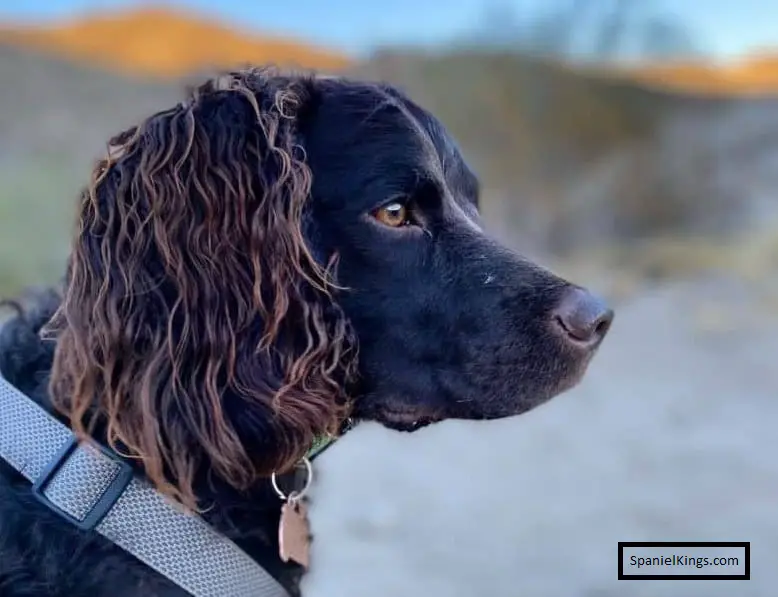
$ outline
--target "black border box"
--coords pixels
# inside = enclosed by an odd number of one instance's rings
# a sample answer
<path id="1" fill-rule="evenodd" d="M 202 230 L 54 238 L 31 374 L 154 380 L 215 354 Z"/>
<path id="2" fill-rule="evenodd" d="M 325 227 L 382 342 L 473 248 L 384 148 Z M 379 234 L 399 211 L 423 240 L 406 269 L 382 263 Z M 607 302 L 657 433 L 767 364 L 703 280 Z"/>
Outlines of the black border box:
<path id="1" fill-rule="evenodd" d="M 618 542 L 618 580 L 750 580 L 750 542 Z M 715 575 L 679 575 L 657 574 L 624 574 L 624 547 L 646 547 L 650 548 L 659 547 L 673 548 L 696 547 L 721 547 L 726 548 L 739 547 L 744 549 L 745 561 L 743 574 Z"/>

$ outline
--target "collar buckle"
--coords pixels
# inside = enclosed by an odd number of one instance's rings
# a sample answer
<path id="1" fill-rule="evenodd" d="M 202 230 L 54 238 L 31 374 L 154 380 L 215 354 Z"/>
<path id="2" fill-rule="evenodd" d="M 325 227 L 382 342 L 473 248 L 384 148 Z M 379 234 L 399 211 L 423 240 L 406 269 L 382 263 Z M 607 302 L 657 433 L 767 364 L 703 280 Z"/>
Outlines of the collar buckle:
<path id="1" fill-rule="evenodd" d="M 111 451 L 97 444 L 90 443 L 82 447 L 75 435 L 71 437 L 52 459 L 33 483 L 31 490 L 35 498 L 49 509 L 83 531 L 94 530 L 123 494 L 133 477 L 133 469 Z M 54 481 L 58 480 L 60 473 L 65 477 L 69 467 L 78 468 L 75 459 L 83 453 L 79 459 L 101 460 L 106 457 L 116 471 L 105 488 L 90 505 L 85 507 L 82 517 L 75 516 L 54 504 L 47 496 L 46 492 Z M 63 489 L 73 492 L 74 488 L 69 478 L 62 478 Z M 85 483 L 90 481 L 89 477 L 80 476 Z"/>

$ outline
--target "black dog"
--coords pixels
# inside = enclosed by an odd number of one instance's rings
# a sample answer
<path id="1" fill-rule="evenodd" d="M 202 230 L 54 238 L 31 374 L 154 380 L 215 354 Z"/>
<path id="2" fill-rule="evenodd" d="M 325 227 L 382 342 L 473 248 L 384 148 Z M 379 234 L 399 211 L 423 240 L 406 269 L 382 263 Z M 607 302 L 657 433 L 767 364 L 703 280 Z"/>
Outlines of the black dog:
<path id="1" fill-rule="evenodd" d="M 398 430 L 412 430 L 446 418 L 491 419 L 523 413 L 577 383 L 611 323 L 612 312 L 590 294 L 510 252 L 484 233 L 478 211 L 478 181 L 439 122 L 392 87 L 342 79 L 287 75 L 253 69 L 223 75 L 194 90 L 186 101 L 115 137 L 81 199 L 78 222 L 62 290 L 40 295 L 5 324 L 0 337 L 0 369 L 4 377 L 75 429 L 132 458 L 133 466 L 162 492 L 192 508 L 200 508 L 210 523 L 229 536 L 296 596 L 301 568 L 279 561 L 276 531 L 281 503 L 269 488 L 269 474 L 294 468 L 316 437 L 337 431 L 347 418 L 375 420 Z M 36 596 L 97 597 L 184 595 L 183 591 L 99 535 L 75 529 L 31 498 L 28 482 L 0 460 L 0 594 L 4 597 Z"/>

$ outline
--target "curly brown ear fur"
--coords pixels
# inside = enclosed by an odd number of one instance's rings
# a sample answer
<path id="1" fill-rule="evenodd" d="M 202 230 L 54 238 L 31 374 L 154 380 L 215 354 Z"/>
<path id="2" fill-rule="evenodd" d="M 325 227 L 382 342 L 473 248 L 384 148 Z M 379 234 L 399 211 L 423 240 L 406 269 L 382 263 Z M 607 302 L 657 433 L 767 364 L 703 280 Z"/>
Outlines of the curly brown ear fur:
<path id="1" fill-rule="evenodd" d="M 355 370 L 356 344 L 349 324 L 333 298 L 332 260 L 325 268 L 316 262 L 301 234 L 312 175 L 296 142 L 296 119 L 309 94 L 310 79 L 281 77 L 264 69 L 228 73 L 195 89 L 185 103 L 154 116 L 113 139 L 108 157 L 97 164 L 90 187 L 82 194 L 78 230 L 72 247 L 63 302 L 47 329 L 58 338 L 50 389 L 54 402 L 79 434 L 92 435 L 97 426 L 104 428 L 110 446 L 139 459 L 154 485 L 191 508 L 196 508 L 195 478 L 214 474 L 235 488 L 246 489 L 275 470 L 286 470 L 300 459 L 317 435 L 336 431 L 351 407 L 343 388 Z"/>

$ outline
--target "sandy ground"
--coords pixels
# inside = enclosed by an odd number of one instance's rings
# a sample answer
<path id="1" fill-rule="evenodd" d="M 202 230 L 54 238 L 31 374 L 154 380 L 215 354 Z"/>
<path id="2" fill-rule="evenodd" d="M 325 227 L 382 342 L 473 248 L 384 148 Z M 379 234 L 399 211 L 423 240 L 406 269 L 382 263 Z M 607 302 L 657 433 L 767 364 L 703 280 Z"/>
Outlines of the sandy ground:
<path id="1" fill-rule="evenodd" d="M 317 462 L 318 482 L 313 495 L 314 564 L 304 583 L 304 597 L 719 597 L 775 597 L 778 593 L 778 320 L 774 295 L 722 279 L 683 283 L 646 293 L 618 310 L 616 324 L 583 385 L 523 417 L 488 423 L 447 422 L 411 435 L 390 432 L 374 425 L 362 425 Z M 681 541 L 751 541 L 751 581 L 617 581 L 617 541 Z"/>

